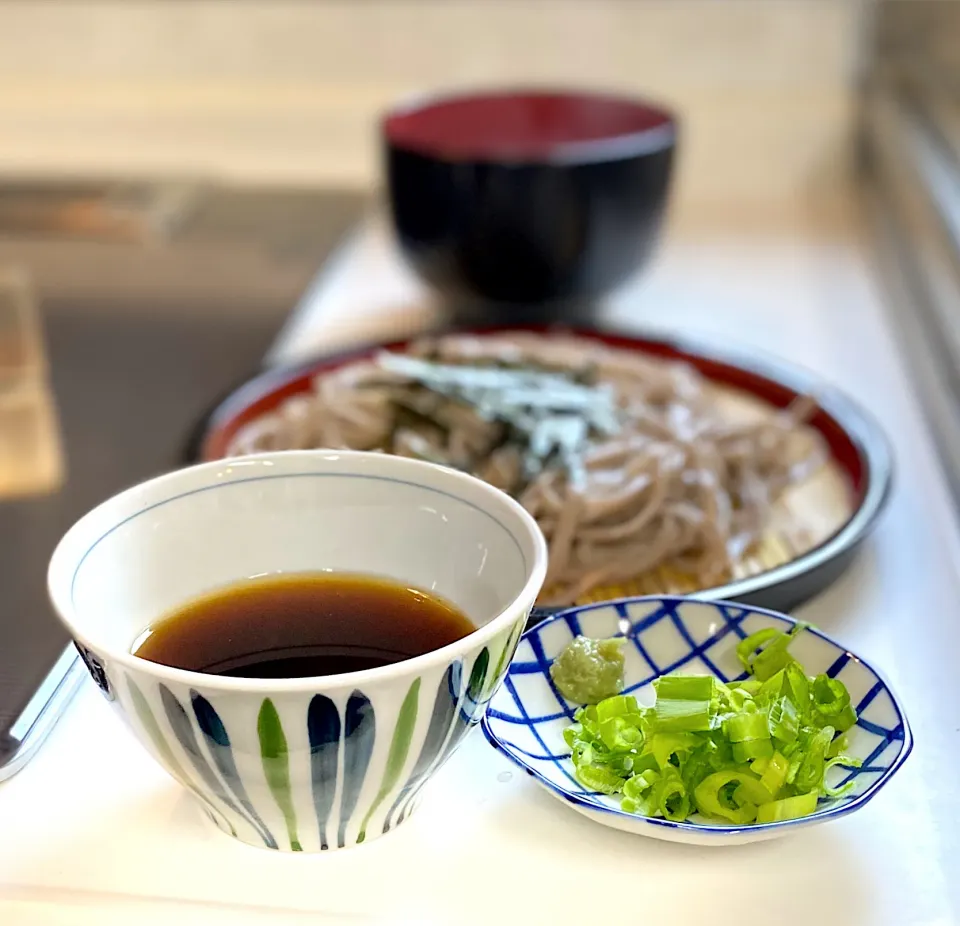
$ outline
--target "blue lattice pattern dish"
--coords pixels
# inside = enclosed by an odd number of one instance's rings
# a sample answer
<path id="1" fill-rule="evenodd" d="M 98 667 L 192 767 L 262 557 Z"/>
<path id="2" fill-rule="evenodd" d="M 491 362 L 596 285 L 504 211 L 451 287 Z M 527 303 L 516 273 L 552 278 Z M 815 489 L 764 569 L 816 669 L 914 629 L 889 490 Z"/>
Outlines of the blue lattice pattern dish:
<path id="1" fill-rule="evenodd" d="M 894 693 L 873 667 L 815 628 L 796 636 L 790 650 L 812 676 L 823 672 L 844 682 L 858 713 L 857 725 L 849 731 L 846 753 L 863 761 L 861 769 L 833 768 L 826 783 L 835 787 L 849 780 L 855 787 L 841 799 L 821 800 L 815 813 L 804 818 L 745 826 L 722 825 L 697 816 L 682 824 L 623 812 L 617 798 L 590 791 L 577 781 L 563 734 L 578 706 L 560 696 L 549 674 L 549 665 L 578 634 L 596 638 L 626 636 L 624 690 L 648 705 L 654 701 L 652 680 L 665 673 L 710 674 L 726 682 L 745 677 L 736 655 L 736 645 L 749 634 L 768 627 L 787 631 L 796 621 L 782 614 L 728 602 L 708 602 L 676 597 L 644 597 L 605 602 L 569 609 L 535 626 L 523 636 L 502 687 L 494 697 L 482 725 L 488 741 L 531 775 L 551 794 L 583 814 L 612 828 L 671 841 L 707 845 L 727 845 L 767 839 L 852 813 L 870 801 L 889 780 L 909 755 L 913 742 L 906 716 Z"/>

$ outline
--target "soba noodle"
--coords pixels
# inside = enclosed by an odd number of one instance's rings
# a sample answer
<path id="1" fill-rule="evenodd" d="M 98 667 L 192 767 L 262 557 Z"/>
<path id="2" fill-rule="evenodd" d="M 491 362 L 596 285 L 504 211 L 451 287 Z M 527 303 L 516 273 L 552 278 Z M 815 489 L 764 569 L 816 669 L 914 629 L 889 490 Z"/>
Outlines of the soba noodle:
<path id="1" fill-rule="evenodd" d="M 689 364 L 656 359 L 583 339 L 519 335 L 448 336 L 415 344 L 403 358 L 395 355 L 360 361 L 316 377 L 312 393 L 295 397 L 239 430 L 229 449 L 231 456 L 266 450 L 324 447 L 380 450 L 444 463 L 473 473 L 515 496 L 535 516 L 549 543 L 550 558 L 544 603 L 569 604 L 595 587 L 627 581 L 664 563 L 694 575 L 703 588 L 722 580 L 768 527 L 772 507 L 787 488 L 808 478 L 825 459 L 819 434 L 803 424 L 817 406 L 808 396 L 747 423 L 730 419 L 710 384 Z M 516 377 L 498 385 L 499 372 Z"/>

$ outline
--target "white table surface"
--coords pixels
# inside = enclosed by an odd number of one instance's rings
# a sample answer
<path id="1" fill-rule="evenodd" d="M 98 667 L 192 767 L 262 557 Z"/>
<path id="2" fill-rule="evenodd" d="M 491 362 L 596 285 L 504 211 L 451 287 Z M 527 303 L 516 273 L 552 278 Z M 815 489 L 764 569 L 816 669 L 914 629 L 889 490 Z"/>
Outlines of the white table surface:
<path id="1" fill-rule="evenodd" d="M 799 224 L 789 231 L 676 233 L 669 239 L 653 269 L 610 301 L 609 316 L 619 321 L 719 335 L 794 359 L 847 390 L 880 417 L 896 447 L 897 485 L 889 509 L 855 565 L 834 587 L 799 611 L 882 668 L 904 701 L 917 744 L 906 766 L 868 807 L 846 819 L 773 842 L 722 850 L 671 845 L 607 830 L 566 809 L 473 734 L 433 782 L 417 815 L 389 836 L 359 849 L 314 856 L 287 856 L 245 847 L 210 829 L 184 795 L 135 742 L 92 685 L 87 683 L 42 751 L 22 773 L 0 787 L 0 924 L 4 926 L 154 924 L 419 923 L 551 923 L 834 924 L 845 926 L 949 926 L 960 922 L 960 635 L 957 525 L 927 430 L 889 333 L 866 253 L 854 230 L 817 231 Z M 288 326 L 271 357 L 277 362 L 428 321 L 433 312 L 416 282 L 399 266 L 385 233 L 373 225 L 341 250 Z"/>

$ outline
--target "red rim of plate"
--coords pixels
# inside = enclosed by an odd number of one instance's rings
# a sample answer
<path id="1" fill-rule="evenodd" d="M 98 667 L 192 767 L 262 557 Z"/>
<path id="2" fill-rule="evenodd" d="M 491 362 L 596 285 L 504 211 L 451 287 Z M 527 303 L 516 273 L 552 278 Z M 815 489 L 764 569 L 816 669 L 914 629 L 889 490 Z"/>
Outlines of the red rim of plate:
<path id="1" fill-rule="evenodd" d="M 502 325 L 437 332 L 484 335 L 515 331 L 570 335 L 649 355 L 688 362 L 710 380 L 742 390 L 783 409 L 799 395 L 809 393 L 817 397 L 819 408 L 809 423 L 823 435 L 833 459 L 848 479 L 852 496 L 853 514 L 836 532 L 814 548 L 783 565 L 705 592 L 728 598 L 746 595 L 807 573 L 857 544 L 869 531 L 887 499 L 892 480 L 892 458 L 886 438 L 874 418 L 852 400 L 811 373 L 783 361 L 690 338 L 627 332 L 613 328 L 546 325 Z M 403 350 L 414 338 L 378 343 L 307 361 L 292 367 L 266 371 L 235 390 L 208 416 L 199 444 L 199 460 L 206 461 L 223 458 L 230 441 L 241 427 L 271 410 L 290 397 L 309 390 L 313 377 L 383 350 Z"/>

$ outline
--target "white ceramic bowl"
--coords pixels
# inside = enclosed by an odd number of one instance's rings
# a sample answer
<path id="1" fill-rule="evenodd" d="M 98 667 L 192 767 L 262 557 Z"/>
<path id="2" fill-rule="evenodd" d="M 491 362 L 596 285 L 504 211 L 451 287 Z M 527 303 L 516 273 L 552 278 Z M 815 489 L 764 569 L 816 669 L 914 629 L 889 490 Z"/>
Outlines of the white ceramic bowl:
<path id="1" fill-rule="evenodd" d="M 744 826 L 727 825 L 698 816 L 681 823 L 623 812 L 617 798 L 589 791 L 576 778 L 562 731 L 571 723 L 577 706 L 561 696 L 549 674 L 549 666 L 578 633 L 595 638 L 626 636 L 624 690 L 648 705 L 654 701 L 653 680 L 662 673 L 711 674 L 725 682 L 744 677 L 735 646 L 746 636 L 763 628 L 790 629 L 796 622 L 783 614 L 730 602 L 663 596 L 624 599 L 570 608 L 524 633 L 504 684 L 492 702 L 482 724 L 489 742 L 527 771 L 555 797 L 596 822 L 628 832 L 670 841 L 712 846 L 730 845 L 769 839 L 846 815 L 863 807 L 886 784 L 908 756 L 914 744 L 905 713 L 888 685 L 874 668 L 813 627 L 794 639 L 789 649 L 811 675 L 824 673 L 845 683 L 860 719 L 847 734 L 849 744 L 845 753 L 863 761 L 861 769 L 833 768 L 827 780 L 832 787 L 851 780 L 854 789 L 841 799 L 821 799 L 815 814 L 798 819 Z"/>
<path id="2" fill-rule="evenodd" d="M 310 850 L 343 847 L 381 835 L 409 815 L 425 782 L 479 719 L 501 681 L 545 576 L 547 546 L 534 520 L 512 499 L 481 481 L 446 468 L 387 455 L 332 451 L 292 451 L 200 465 L 153 479 L 107 500 L 72 527 L 54 552 L 48 576 L 51 599 L 97 683 L 166 770 L 192 792 L 217 826 L 247 842 L 279 849 Z M 479 626 L 476 632 L 436 651 L 382 668 L 319 678 L 272 680 L 213 676 L 162 666 L 131 655 L 130 646 L 149 624 L 178 605 L 219 586 L 254 576 L 318 570 L 375 574 L 407 582 L 453 601 Z"/>

